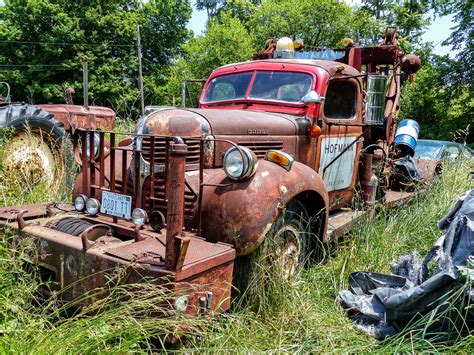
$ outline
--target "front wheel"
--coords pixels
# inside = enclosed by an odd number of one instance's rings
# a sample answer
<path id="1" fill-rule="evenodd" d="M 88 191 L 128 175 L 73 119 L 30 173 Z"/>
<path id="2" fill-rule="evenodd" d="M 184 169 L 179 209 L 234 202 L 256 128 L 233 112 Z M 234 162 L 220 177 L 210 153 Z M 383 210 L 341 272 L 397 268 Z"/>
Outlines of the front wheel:
<path id="1" fill-rule="evenodd" d="M 239 257 L 236 261 L 234 275 L 235 297 L 249 300 L 254 304 L 259 303 L 262 298 L 274 288 L 290 283 L 297 278 L 301 270 L 313 257 L 313 253 L 317 247 L 316 241 L 319 237 L 314 233 L 318 225 L 318 217 L 310 217 L 303 203 L 298 200 L 293 200 L 282 210 L 266 235 L 265 239 L 256 251 L 251 254 Z"/>

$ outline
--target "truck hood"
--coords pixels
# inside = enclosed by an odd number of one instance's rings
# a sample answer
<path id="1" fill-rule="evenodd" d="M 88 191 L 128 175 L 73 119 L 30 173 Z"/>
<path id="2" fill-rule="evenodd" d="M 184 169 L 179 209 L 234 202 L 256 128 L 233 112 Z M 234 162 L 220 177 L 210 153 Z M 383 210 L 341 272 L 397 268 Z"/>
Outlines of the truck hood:
<path id="1" fill-rule="evenodd" d="M 298 134 L 299 126 L 297 118 L 293 116 L 283 114 L 244 110 L 195 109 L 186 109 L 203 117 L 209 122 L 214 135 L 245 135 L 249 134 L 277 136 L 286 135 L 294 135 Z"/>
<path id="2" fill-rule="evenodd" d="M 147 134 L 162 135 L 179 135 L 184 137 L 197 136 L 201 136 L 211 134 L 215 136 L 252 135 L 291 136 L 299 134 L 305 134 L 309 128 L 309 121 L 304 118 L 282 114 L 243 110 L 194 109 L 182 108 L 161 108 L 149 114 L 143 122 L 143 133 Z"/>

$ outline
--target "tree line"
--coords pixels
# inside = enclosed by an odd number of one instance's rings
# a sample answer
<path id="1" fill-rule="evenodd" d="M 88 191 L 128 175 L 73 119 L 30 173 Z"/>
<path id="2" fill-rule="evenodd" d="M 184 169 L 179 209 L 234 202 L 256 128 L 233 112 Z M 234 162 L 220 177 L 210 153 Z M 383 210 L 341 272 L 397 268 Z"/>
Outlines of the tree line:
<path id="1" fill-rule="evenodd" d="M 143 70 L 146 104 L 163 105 L 178 105 L 180 101 L 180 85 L 182 80 L 204 78 L 215 68 L 221 65 L 251 59 L 253 53 L 261 49 L 268 38 L 286 36 L 303 39 L 307 48 L 339 47 L 343 38 L 350 37 L 361 45 L 373 45 L 379 42 L 387 25 L 396 25 L 399 29 L 401 46 L 405 51 L 418 53 L 423 61 L 423 68 L 415 77 L 415 81 L 404 85 L 401 117 L 417 119 L 423 128 L 422 136 L 439 139 L 453 139 L 456 131 L 467 127 L 469 123 L 474 121 L 472 92 L 473 72 L 473 39 L 472 22 L 473 0 L 364 0 L 352 6 L 343 1 L 327 0 L 197 0 L 194 5 L 201 11 L 206 11 L 208 18 L 203 34 L 195 34 L 186 28 L 192 12 L 192 4 L 187 0 L 85 0 L 72 2 L 65 0 L 5 0 L 0 10 L 0 81 L 8 81 L 12 87 L 12 95 L 15 100 L 31 102 L 64 102 L 64 89 L 72 86 L 76 91 L 76 101 L 82 101 L 82 61 L 87 60 L 89 69 L 90 103 L 112 107 L 122 117 L 136 119 L 139 115 L 138 68 L 136 38 L 138 24 L 140 28 L 143 57 Z M 434 17 L 453 15 L 455 26 L 445 44 L 458 54 L 454 57 L 433 55 L 433 43 L 422 42 L 422 35 Z M 189 102 L 195 105 L 200 89 L 199 84 L 191 84 Z M 467 138 L 470 143 L 474 141 L 472 127 Z"/>

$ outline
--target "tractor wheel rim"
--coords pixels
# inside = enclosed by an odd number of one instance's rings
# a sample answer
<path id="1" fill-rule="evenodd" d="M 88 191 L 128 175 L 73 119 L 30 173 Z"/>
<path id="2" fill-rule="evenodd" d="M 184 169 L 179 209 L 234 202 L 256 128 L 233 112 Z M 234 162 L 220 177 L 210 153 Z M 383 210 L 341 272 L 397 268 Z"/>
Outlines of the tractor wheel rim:
<path id="1" fill-rule="evenodd" d="M 43 181 L 49 184 L 54 182 L 56 167 L 56 161 L 52 151 L 43 137 L 38 134 L 31 132 L 23 131 L 17 133 L 10 141 L 4 152 L 4 167 L 8 174 L 14 174 L 27 183 L 35 184 Z"/>

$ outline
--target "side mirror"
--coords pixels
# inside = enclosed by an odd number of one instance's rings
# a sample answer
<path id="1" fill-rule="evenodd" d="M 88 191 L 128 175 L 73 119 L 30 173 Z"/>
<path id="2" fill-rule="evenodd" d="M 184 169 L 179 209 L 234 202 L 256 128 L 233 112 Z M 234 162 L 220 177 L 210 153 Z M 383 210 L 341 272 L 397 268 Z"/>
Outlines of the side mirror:
<path id="1" fill-rule="evenodd" d="M 322 103 L 322 102 L 325 98 L 319 95 L 316 91 L 313 90 L 303 96 L 302 101 L 306 104 L 314 103 L 318 104 Z"/>

